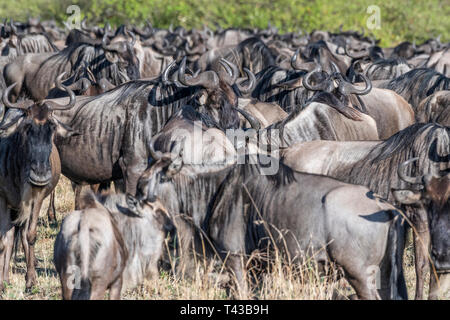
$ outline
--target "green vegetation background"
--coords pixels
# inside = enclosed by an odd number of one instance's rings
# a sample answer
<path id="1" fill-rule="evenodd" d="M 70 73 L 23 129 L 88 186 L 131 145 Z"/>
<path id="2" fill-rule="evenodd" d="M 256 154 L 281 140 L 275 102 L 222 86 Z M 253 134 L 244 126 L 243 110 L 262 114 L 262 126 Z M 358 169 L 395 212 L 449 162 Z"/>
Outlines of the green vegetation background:
<path id="1" fill-rule="evenodd" d="M 318 0 L 260 0 L 256 1 L 230 0 L 65 0 L 0 0 L 0 18 L 12 18 L 23 21 L 29 16 L 39 16 L 43 19 L 55 18 L 59 22 L 66 20 L 70 16 L 66 12 L 67 7 L 73 3 L 81 8 L 81 15 L 100 25 L 108 21 L 115 26 L 124 22 L 141 23 L 148 19 L 157 27 L 169 27 L 169 25 L 201 28 L 204 23 L 214 29 L 216 23 L 223 27 L 267 27 L 268 20 L 281 31 L 296 31 L 300 29 L 308 31 L 318 29 L 337 31 L 342 23 L 344 30 L 352 29 L 369 31 L 366 26 L 368 5 L 378 5 L 381 10 L 381 28 L 373 31 L 373 35 L 382 40 L 381 44 L 385 46 L 394 45 L 404 40 L 420 42 L 431 37 L 441 35 L 441 41 L 450 41 L 450 0 L 395 0 L 391 1 L 359 0 L 336 0 L 332 1 Z"/>

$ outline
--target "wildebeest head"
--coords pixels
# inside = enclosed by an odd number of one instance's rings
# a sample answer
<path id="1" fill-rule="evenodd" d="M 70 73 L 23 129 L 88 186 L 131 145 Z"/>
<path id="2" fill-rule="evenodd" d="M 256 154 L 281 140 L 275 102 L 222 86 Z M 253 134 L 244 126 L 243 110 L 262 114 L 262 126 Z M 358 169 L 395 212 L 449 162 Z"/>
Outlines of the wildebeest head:
<path id="1" fill-rule="evenodd" d="M 407 165 L 411 162 L 418 160 L 418 158 L 412 158 L 399 165 L 398 173 L 400 178 L 404 181 L 419 187 L 414 189 L 393 190 L 393 194 L 397 201 L 404 204 L 411 205 L 420 205 L 427 209 L 429 226 L 431 238 L 431 256 L 437 270 L 448 272 L 450 268 L 450 172 L 442 175 L 436 170 L 426 175 L 417 177 L 410 177 L 404 172 Z"/>
<path id="2" fill-rule="evenodd" d="M 230 129 L 235 129 L 239 127 L 239 119 L 236 108 L 238 103 L 237 91 L 244 92 L 250 92 L 255 86 L 256 80 L 252 72 L 245 68 L 248 78 L 248 85 L 242 85 L 243 80 L 237 80 L 238 74 L 237 66 L 223 59 L 219 59 L 217 62 L 216 70 L 210 70 L 202 72 L 199 70 L 193 75 L 186 74 L 186 57 L 182 59 L 177 75 L 176 84 L 180 86 L 198 86 L 200 89 L 195 93 L 193 105 L 198 107 L 212 118 L 219 128 L 223 130 Z M 170 69 L 175 65 L 174 61 L 166 70 L 163 74 L 163 82 L 167 82 Z"/>
<path id="3" fill-rule="evenodd" d="M 131 195 L 127 193 L 126 198 L 127 205 L 129 210 L 139 217 L 144 218 L 144 217 L 153 221 L 152 225 L 153 225 L 164 233 L 163 237 L 174 228 L 174 226 L 167 210 L 157 198 L 150 200 L 146 198 L 138 199 Z"/>
<path id="4" fill-rule="evenodd" d="M 159 151 L 155 151 L 151 145 L 150 149 L 152 158 L 157 161 L 143 173 L 139 179 L 137 187 L 136 198 L 142 200 L 153 202 L 159 197 L 167 207 L 170 212 L 179 212 L 178 200 L 176 197 L 177 192 L 175 185 L 172 180 L 175 175 L 180 172 L 183 166 L 181 151 L 175 151 L 168 153 L 163 153 Z"/>
<path id="5" fill-rule="evenodd" d="M 69 89 L 61 85 L 62 73 L 57 80 L 57 86 L 69 92 L 70 100 L 68 104 L 64 106 L 51 101 L 43 101 L 35 103 L 29 100 L 22 101 L 14 104 L 9 101 L 8 96 L 15 83 L 8 87 L 3 93 L 2 98 L 4 105 L 10 108 L 20 109 L 24 111 L 22 115 L 17 117 L 9 123 L 3 125 L 0 129 L 0 136 L 5 137 L 11 137 L 18 148 L 17 152 L 21 155 L 23 163 L 25 169 L 22 173 L 25 180 L 31 184 L 40 187 L 45 186 L 52 180 L 52 171 L 50 158 L 54 145 L 53 143 L 55 135 L 62 137 L 68 137 L 76 134 L 71 128 L 58 121 L 52 114 L 53 110 L 64 110 L 73 107 L 75 103 L 75 94 Z"/>
<path id="6" fill-rule="evenodd" d="M 127 41 L 112 41 L 108 45 L 108 38 L 106 34 L 103 38 L 102 43 L 102 48 L 104 51 L 105 57 L 109 62 L 113 64 L 117 64 L 120 71 L 125 73 L 128 79 L 137 79 L 140 77 L 139 66 L 139 61 L 136 55 L 134 47 L 136 39 L 133 33 L 129 32 L 132 39 L 131 42 Z"/>
<path id="7" fill-rule="evenodd" d="M 365 83 L 365 89 L 359 89 L 351 83 L 345 80 L 343 76 L 332 63 L 333 72 L 329 75 L 325 73 L 325 77 L 323 74 L 321 65 L 317 64 L 315 68 L 303 77 L 303 86 L 308 90 L 316 92 L 314 96 L 308 101 L 312 101 L 326 104 L 334 108 L 350 119 L 357 120 L 361 120 L 360 112 L 355 107 L 360 107 L 358 99 L 355 97 L 358 95 L 364 95 L 370 92 L 372 88 L 371 81 L 363 74 L 360 75 L 363 79 Z M 311 80 L 315 78 L 316 80 L 314 85 Z"/>

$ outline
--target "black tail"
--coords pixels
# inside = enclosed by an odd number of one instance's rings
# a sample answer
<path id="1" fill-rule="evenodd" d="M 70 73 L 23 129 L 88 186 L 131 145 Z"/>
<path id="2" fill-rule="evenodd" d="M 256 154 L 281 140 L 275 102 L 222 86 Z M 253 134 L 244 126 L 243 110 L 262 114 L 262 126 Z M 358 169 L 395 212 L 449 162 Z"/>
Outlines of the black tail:
<path id="1" fill-rule="evenodd" d="M 390 259 L 390 289 L 391 287 L 390 296 L 390 300 L 407 300 L 408 298 L 407 289 L 403 269 L 403 255 L 405 246 L 407 230 L 407 224 L 397 211 L 392 211 L 395 215 L 394 222 L 391 226 L 389 231 L 388 242 Z"/>

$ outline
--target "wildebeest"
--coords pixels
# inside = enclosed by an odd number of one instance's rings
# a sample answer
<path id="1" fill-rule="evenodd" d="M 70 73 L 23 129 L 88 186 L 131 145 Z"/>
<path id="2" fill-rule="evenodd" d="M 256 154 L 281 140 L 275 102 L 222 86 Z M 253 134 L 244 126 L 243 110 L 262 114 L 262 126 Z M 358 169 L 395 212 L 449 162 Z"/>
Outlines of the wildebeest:
<path id="1" fill-rule="evenodd" d="M 403 97 L 411 106 L 415 113 L 421 101 L 435 92 L 442 90 L 450 90 L 450 79 L 444 75 L 433 70 L 434 69 L 422 68 L 414 69 L 396 78 L 381 85 L 381 87 L 394 91 Z"/>
<path id="2" fill-rule="evenodd" d="M 345 142 L 329 141 L 314 141 L 295 145 L 283 151 L 283 161 L 295 170 L 317 174 L 323 174 L 345 182 L 366 186 L 395 205 L 402 205 L 393 198 L 392 189 L 403 189 L 407 187 L 406 183 L 397 176 L 397 169 L 400 164 L 411 157 L 419 157 L 419 161 L 415 162 L 409 170 L 417 175 L 426 175 L 437 169 L 444 171 L 450 169 L 450 128 L 435 124 L 426 124 L 420 123 L 411 126 L 397 133 L 387 140 L 378 142 L 374 141 Z M 417 279 L 416 290 L 416 298 L 421 299 L 423 295 L 423 284 L 425 271 L 428 265 L 427 256 L 427 249 L 430 242 L 427 215 L 427 210 L 416 206 L 406 206 L 407 212 L 417 231 L 414 235 Z M 423 241 L 424 247 L 419 244 Z"/>
<path id="3" fill-rule="evenodd" d="M 198 164 L 235 162 L 236 151 L 233 145 L 222 130 L 218 129 L 206 113 L 200 113 L 191 106 L 184 106 L 170 118 L 162 130 L 151 139 L 150 146 L 151 155 L 153 160 L 160 158 L 160 155 L 155 155 L 155 152 L 165 153 L 168 152 L 178 154 L 179 150 L 183 149 L 182 160 L 185 163 Z"/>
<path id="4" fill-rule="evenodd" d="M 434 299 L 438 298 L 440 293 L 445 293 L 450 287 L 450 238 L 448 230 L 450 229 L 450 221 L 449 217 L 450 211 L 450 173 L 442 175 L 439 171 L 432 172 L 424 176 L 411 177 L 403 172 L 409 162 L 418 160 L 418 158 L 412 158 L 399 165 L 399 175 L 402 180 L 412 185 L 410 188 L 401 190 L 394 190 L 393 195 L 399 203 L 410 205 L 415 204 L 424 206 L 429 208 L 428 222 L 431 238 L 431 256 L 434 267 L 438 273 L 439 279 L 436 279 L 433 271 L 431 271 L 430 282 L 430 299 Z M 435 283 L 439 280 L 440 284 Z"/>
<path id="5" fill-rule="evenodd" d="M 313 74 L 321 72 L 320 65 L 304 77 L 303 81 L 305 86 L 308 90 L 315 91 L 315 95 L 308 101 L 314 100 L 320 102 L 325 96 L 330 106 L 334 106 L 339 110 L 351 110 L 350 106 L 372 117 L 376 122 L 380 139 L 385 139 L 414 123 L 414 113 L 409 104 L 401 96 L 390 90 L 376 88 L 372 88 L 372 82 L 364 75 L 359 75 L 364 81 L 365 85 L 364 89 L 359 88 L 353 84 L 345 80 L 342 74 L 335 72 L 328 77 L 320 81 L 315 85 L 309 83 Z"/>
<path id="6" fill-rule="evenodd" d="M 70 300 L 90 299 L 95 300 L 104 298 L 106 290 L 110 289 L 110 299 L 120 299 L 122 290 L 135 287 L 148 278 L 158 276 L 158 262 L 163 254 L 165 236 L 173 228 L 169 215 L 159 202 L 138 201 L 130 195 L 118 194 L 101 195 L 97 197 L 90 191 L 82 195 L 81 210 L 70 213 L 63 221 L 60 232 L 56 238 L 54 250 L 54 260 L 57 271 L 60 277 L 63 299 Z M 72 280 L 74 274 L 76 278 Z"/>
<path id="7" fill-rule="evenodd" d="M 74 77 L 80 69 L 89 67 L 92 71 L 97 81 L 104 78 L 114 85 L 118 85 L 130 80 L 139 78 L 139 63 L 133 49 L 133 44 L 125 41 L 108 44 L 105 37 L 101 45 L 93 45 L 76 43 L 55 54 L 38 54 L 21 56 L 13 62 L 5 66 L 4 71 L 5 80 L 7 85 L 17 82 L 19 84 L 14 88 L 13 95 L 14 100 L 23 92 L 34 99 L 39 100 L 45 99 L 53 85 L 57 75 L 66 72 L 67 76 L 71 79 L 71 83 L 64 82 L 67 85 L 72 84 L 77 81 Z"/>
<path id="8" fill-rule="evenodd" d="M 354 140 L 375 140 L 379 139 L 378 131 L 374 119 L 367 115 L 354 110 L 355 117 L 359 117 L 355 120 L 348 117 L 333 107 L 334 103 L 328 103 L 324 102 L 312 102 L 303 109 L 299 109 L 290 113 L 286 118 L 258 131 L 257 132 L 258 143 L 266 146 L 270 146 L 271 149 L 284 148 L 301 141 L 322 140 L 339 140 L 343 141 Z"/>
<path id="9" fill-rule="evenodd" d="M 356 119 L 355 114 L 358 110 L 372 117 L 376 122 L 380 138 L 384 139 L 414 123 L 414 113 L 408 103 L 399 95 L 392 91 L 372 87 L 371 81 L 363 75 L 366 87 L 362 88 L 345 80 L 342 74 L 338 73 L 335 67 L 331 75 L 323 72 L 321 66 L 313 63 L 314 67 L 309 73 L 303 72 L 289 73 L 277 67 L 271 67 L 257 74 L 257 85 L 251 96 L 261 101 L 276 102 L 287 112 L 291 112 L 300 106 L 307 106 L 309 102 L 314 101 L 318 102 L 325 97 L 329 105 L 341 111 L 351 118 Z M 295 55 L 292 60 L 292 65 L 296 65 Z"/>
<path id="10" fill-rule="evenodd" d="M 26 279 L 26 288 L 30 289 L 36 282 L 34 246 L 36 239 L 38 215 L 43 201 L 54 189 L 59 179 L 60 171 L 60 160 L 54 141 L 58 137 L 68 137 L 77 133 L 53 117 L 53 111 L 71 108 L 75 102 L 75 94 L 69 90 L 70 102 L 65 106 L 50 102 L 40 102 L 34 103 L 28 99 L 15 104 L 9 103 L 8 96 L 14 84 L 6 89 L 3 94 L 3 102 L 7 108 L 23 109 L 23 113 L 8 123 L 2 123 L 0 130 L 0 230 L 0 289 L 4 289 L 4 281 L 9 282 L 9 266 L 14 244 L 14 235 L 16 227 L 20 233 L 27 266 Z M 67 89 L 60 86 L 61 76 L 57 80 L 57 86 L 64 90 Z"/>
<path id="11" fill-rule="evenodd" d="M 160 196 L 163 204 L 190 215 L 197 226 L 202 228 L 213 241 L 216 250 L 235 274 L 241 289 L 245 292 L 244 276 L 240 258 L 256 249 L 263 249 L 267 244 L 268 234 L 264 229 L 263 223 L 267 223 L 271 232 L 278 230 L 289 231 L 285 238 L 287 248 L 294 262 L 314 252 L 316 261 L 324 267 L 330 259 L 343 268 L 359 298 L 365 299 L 390 298 L 406 298 L 406 290 L 401 267 L 403 247 L 401 240 L 403 231 L 397 209 L 383 202 L 366 188 L 343 183 L 330 178 L 298 173 L 281 164 L 278 172 L 271 175 L 263 175 L 264 168 L 257 164 L 233 165 L 225 167 L 206 166 L 203 172 L 198 172 L 193 166 L 173 163 L 162 159 L 145 172 L 139 182 L 138 197 L 151 199 Z M 367 287 L 367 267 L 372 266 L 380 266 L 382 287 L 380 291 Z M 313 185 L 321 190 L 314 193 L 308 192 L 307 185 Z M 345 226 L 352 235 L 348 237 L 338 231 Z M 326 246 L 325 252 L 315 252 Z M 279 160 L 267 158 L 267 162 Z M 192 195 L 201 195 L 200 199 Z M 304 211 L 298 208 L 309 208 Z"/>
<path id="12" fill-rule="evenodd" d="M 239 67 L 239 70 L 246 68 L 256 74 L 267 67 L 275 64 L 275 59 L 272 53 L 268 47 L 259 39 L 255 37 L 247 39 L 242 42 L 234 48 L 230 48 L 223 57 L 223 58 Z"/>
<path id="13" fill-rule="evenodd" d="M 450 48 L 449 48 L 444 49 L 444 50 L 433 53 L 429 58 L 425 66 L 428 68 L 431 68 L 444 75 L 447 77 L 450 77 Z"/>
<path id="14" fill-rule="evenodd" d="M 445 126 L 450 126 L 450 90 L 444 90 L 442 91 L 438 91 L 433 94 L 429 96 L 421 102 L 416 111 L 416 122 L 433 122 L 438 123 Z"/>
<path id="15" fill-rule="evenodd" d="M 408 72 L 412 69 L 410 65 L 404 60 L 399 58 L 392 58 L 388 59 L 378 59 L 373 62 L 358 61 L 354 62 L 348 72 L 348 75 L 351 81 L 357 81 L 356 77 L 355 72 L 363 73 L 365 75 L 371 80 L 390 80 Z"/>
<path id="16" fill-rule="evenodd" d="M 233 107 L 237 106 L 237 97 L 230 84 L 237 79 L 224 72 L 219 74 L 211 70 L 192 76 L 185 74 L 185 63 L 183 59 L 178 72 L 179 86 L 159 79 L 148 81 L 131 81 L 96 97 L 79 97 L 77 104 L 71 110 L 60 112 L 56 115 L 62 122 L 70 124 L 81 135 L 63 141 L 57 145 L 60 155 L 63 174 L 77 184 L 92 184 L 103 183 L 124 178 L 125 189 L 129 194 L 134 194 L 137 181 L 140 175 L 147 167 L 150 158 L 149 143 L 152 137 L 159 132 L 172 114 L 190 102 L 197 108 L 209 113 L 216 126 L 221 130 L 239 127 L 238 113 Z"/>

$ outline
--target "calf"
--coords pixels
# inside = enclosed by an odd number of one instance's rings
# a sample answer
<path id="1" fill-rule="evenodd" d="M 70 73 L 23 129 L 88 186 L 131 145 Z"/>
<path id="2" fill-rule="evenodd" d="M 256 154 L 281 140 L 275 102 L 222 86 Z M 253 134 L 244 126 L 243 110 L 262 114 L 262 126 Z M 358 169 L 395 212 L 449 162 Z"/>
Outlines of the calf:
<path id="1" fill-rule="evenodd" d="M 167 233 L 173 228 L 167 212 L 159 202 L 138 201 L 130 195 L 118 194 L 109 194 L 96 196 L 89 190 L 81 198 L 81 210 L 77 210 L 68 215 L 62 223 L 61 230 L 56 239 L 54 250 L 54 262 L 61 281 L 63 299 L 93 299 L 103 299 L 106 291 L 110 289 L 110 299 L 120 299 L 122 289 L 132 288 L 143 282 L 145 278 L 156 275 L 158 262 L 162 256 L 164 241 Z"/>

